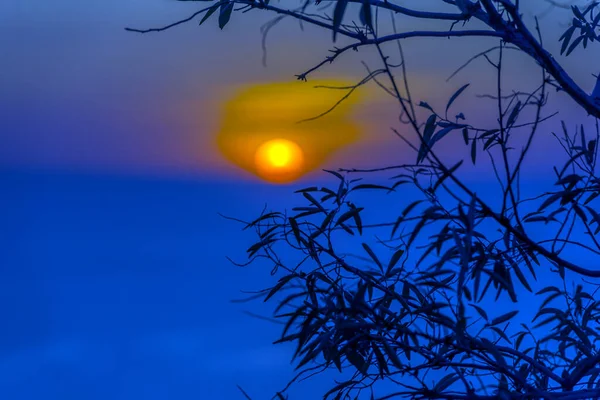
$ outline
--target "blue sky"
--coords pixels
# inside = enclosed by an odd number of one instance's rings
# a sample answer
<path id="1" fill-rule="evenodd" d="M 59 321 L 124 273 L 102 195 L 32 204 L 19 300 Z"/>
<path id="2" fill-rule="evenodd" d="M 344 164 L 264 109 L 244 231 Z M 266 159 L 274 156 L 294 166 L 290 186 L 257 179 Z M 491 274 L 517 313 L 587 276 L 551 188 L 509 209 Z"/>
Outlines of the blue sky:
<path id="1" fill-rule="evenodd" d="M 243 290 L 263 288 L 269 283 L 269 272 L 258 267 L 239 269 L 226 262 L 225 255 L 241 260 L 254 237 L 239 232 L 239 226 L 218 216 L 218 212 L 245 218 L 256 216 L 266 203 L 275 210 L 298 204 L 291 189 L 328 178 L 315 173 L 288 187 L 261 182 L 226 162 L 213 145 L 223 99 L 236 85 L 293 79 L 293 75 L 321 60 L 331 45 L 315 28 L 302 32 L 292 23 L 282 25 L 269 43 L 269 68 L 262 68 L 259 27 L 267 19 L 259 15 L 234 15 L 231 25 L 221 32 L 213 21 L 199 28 L 193 23 L 162 34 L 140 35 L 124 32 L 124 26 L 148 27 L 164 24 L 196 10 L 194 4 L 158 0 L 34 1 L 3 0 L 0 6 L 0 46 L 3 56 L 0 78 L 0 179 L 3 194 L 0 198 L 0 321 L 0 398 L 19 399 L 239 399 L 235 385 L 242 385 L 257 399 L 268 397 L 291 377 L 288 348 L 271 346 L 278 328 L 244 315 L 242 306 L 230 303 Z M 407 47 L 422 97 L 438 99 L 443 107 L 448 95 L 470 78 L 485 86 L 488 71 L 477 65 L 465 76 L 446 86 L 437 86 L 474 51 L 465 41 L 454 48 L 434 42 Z M 406 161 L 413 156 L 388 132 L 395 119 L 385 102 L 378 98 L 361 117 L 372 128 L 366 140 L 335 155 L 323 167 Z M 363 70 L 355 56 L 324 71 L 323 77 L 359 77 Z M 546 151 L 532 161 L 536 181 L 543 180 L 550 154 L 558 155 L 547 134 L 540 144 Z M 324 378 L 295 389 L 296 398 L 315 398 L 328 384 Z M 565 61 L 570 71 L 585 87 L 594 85 L 584 65 L 573 58 Z M 559 98 L 554 105 L 566 120 L 578 117 L 571 102 Z M 489 169 L 470 171 L 470 179 L 490 191 Z M 527 83 L 531 66 L 517 59 L 514 66 L 523 73 L 506 78 Z M 490 119 L 485 111 L 473 115 L 474 119 Z M 269 310 L 256 303 L 252 311 Z M 463 103 L 483 107 L 478 100 Z M 599 55 L 592 47 L 589 58 Z"/>

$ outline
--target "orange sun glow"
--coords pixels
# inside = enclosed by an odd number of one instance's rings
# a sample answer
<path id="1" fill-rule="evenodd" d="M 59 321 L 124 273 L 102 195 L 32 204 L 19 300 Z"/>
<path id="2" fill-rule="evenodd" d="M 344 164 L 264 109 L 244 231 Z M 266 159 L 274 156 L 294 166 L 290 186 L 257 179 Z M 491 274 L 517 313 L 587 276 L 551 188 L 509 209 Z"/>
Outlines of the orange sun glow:
<path id="1" fill-rule="evenodd" d="M 255 164 L 259 175 L 265 179 L 272 181 L 283 182 L 291 181 L 297 178 L 303 170 L 304 158 L 302 149 L 295 143 L 289 140 L 277 138 L 265 142 L 259 146 L 255 154 Z"/>
<path id="2" fill-rule="evenodd" d="M 344 87 L 351 84 L 345 81 L 332 80 L 307 83 L 301 82 L 276 82 L 252 84 L 236 88 L 231 97 L 225 100 L 221 125 L 216 136 L 216 143 L 221 154 L 232 163 L 268 182 L 284 184 L 294 182 L 309 172 L 321 167 L 329 156 L 359 139 L 361 128 L 351 117 L 351 112 L 359 97 L 355 94 L 337 105 L 335 109 L 318 118 L 314 118 L 329 109 L 339 101 L 341 95 L 339 90 L 332 90 L 331 87 Z"/>

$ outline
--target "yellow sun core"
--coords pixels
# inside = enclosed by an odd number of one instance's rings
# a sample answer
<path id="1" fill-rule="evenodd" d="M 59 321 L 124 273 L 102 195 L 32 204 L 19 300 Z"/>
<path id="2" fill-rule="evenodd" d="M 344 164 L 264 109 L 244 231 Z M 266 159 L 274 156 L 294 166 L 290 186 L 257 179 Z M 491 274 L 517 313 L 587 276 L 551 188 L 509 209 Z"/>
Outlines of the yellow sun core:
<path id="1" fill-rule="evenodd" d="M 303 151 L 297 144 L 289 140 L 279 138 L 266 141 L 259 146 L 255 154 L 255 160 L 257 171 L 261 177 L 269 181 L 282 183 L 291 181 L 297 178 L 301 174 L 304 162 Z"/>

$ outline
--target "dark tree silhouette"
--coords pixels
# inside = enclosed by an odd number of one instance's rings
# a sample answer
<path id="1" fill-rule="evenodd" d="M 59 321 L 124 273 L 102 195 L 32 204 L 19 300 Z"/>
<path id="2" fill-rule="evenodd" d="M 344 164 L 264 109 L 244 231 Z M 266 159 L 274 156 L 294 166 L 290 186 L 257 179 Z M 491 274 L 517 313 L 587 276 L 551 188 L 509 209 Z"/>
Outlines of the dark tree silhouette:
<path id="1" fill-rule="evenodd" d="M 600 399 L 600 300 L 595 296 L 600 275 L 600 213 L 599 209 L 600 179 L 596 171 L 600 110 L 600 78 L 591 95 L 581 88 L 562 67 L 559 60 L 599 40 L 600 9 L 595 1 L 579 6 L 547 0 L 548 4 L 571 9 L 572 20 L 562 36 L 560 54 L 552 55 L 543 44 L 542 28 L 537 18 L 524 18 L 519 0 L 437 0 L 426 3 L 433 12 L 410 8 L 391 0 L 332 0 L 314 1 L 220 0 L 181 21 L 157 29 L 129 30 L 139 32 L 161 31 L 198 18 L 202 24 L 212 16 L 223 29 L 233 14 L 254 10 L 279 14 L 269 27 L 286 17 L 324 28 L 335 40 L 344 39 L 323 61 L 296 76 L 304 81 L 325 65 L 340 61 L 345 53 L 367 47 L 376 49 L 378 68 L 367 67 L 367 76 L 356 85 L 375 83 L 399 105 L 400 122 L 412 128 L 415 137 L 395 132 L 416 153 L 414 164 L 390 165 L 370 170 L 348 169 L 331 170 L 332 187 L 310 187 L 298 191 L 305 203 L 289 212 L 267 212 L 245 226 L 258 232 L 258 241 L 248 249 L 249 260 L 270 262 L 280 279 L 274 286 L 259 293 L 261 298 L 277 302 L 273 317 L 285 323 L 279 342 L 295 342 L 296 378 L 337 368 L 344 378 L 324 394 L 324 398 L 503 399 Z M 486 96 L 497 116 L 493 127 L 480 127 L 469 123 L 463 112 L 451 112 L 470 85 L 459 87 L 441 111 L 424 101 L 414 102 L 401 45 L 403 40 L 426 37 L 468 41 L 470 37 L 487 37 L 493 46 L 467 60 L 459 72 L 476 58 L 488 60 L 497 91 Z M 566 152 L 565 162 L 553 168 L 555 185 L 526 199 L 521 192 L 524 159 L 536 149 L 536 135 L 556 114 L 543 111 L 552 92 L 572 99 L 587 115 L 571 130 L 561 121 L 561 133 L 553 133 Z M 439 142 L 464 141 L 466 163 L 479 164 L 483 155 L 489 158 L 499 187 L 493 196 L 479 196 L 464 178 L 465 160 L 442 157 Z M 509 52 L 526 54 L 539 68 L 539 84 L 533 91 L 505 91 L 502 72 Z M 388 221 L 367 223 L 368 210 L 355 203 L 363 191 L 370 191 L 369 205 L 377 204 L 375 195 L 395 196 L 400 213 L 390 207 Z M 438 21 L 444 30 L 399 31 L 395 26 L 399 17 Z M 509 312 L 499 312 L 483 305 L 488 297 L 507 298 L 513 305 Z M 533 304 L 538 310 L 529 323 L 516 323 L 517 314 Z M 378 393 L 379 382 L 393 382 L 397 390 Z M 385 185 L 376 179 L 393 173 Z M 405 188 L 415 191 L 415 196 L 401 195 Z M 581 58 L 592 68 L 600 68 L 590 59 Z M 376 235 L 389 228 L 388 240 Z M 368 183 L 353 177 L 375 177 Z M 381 22 L 389 13 L 392 25 Z M 274 397 L 285 399 L 285 388 Z M 282 258 L 294 253 L 295 262 Z"/>

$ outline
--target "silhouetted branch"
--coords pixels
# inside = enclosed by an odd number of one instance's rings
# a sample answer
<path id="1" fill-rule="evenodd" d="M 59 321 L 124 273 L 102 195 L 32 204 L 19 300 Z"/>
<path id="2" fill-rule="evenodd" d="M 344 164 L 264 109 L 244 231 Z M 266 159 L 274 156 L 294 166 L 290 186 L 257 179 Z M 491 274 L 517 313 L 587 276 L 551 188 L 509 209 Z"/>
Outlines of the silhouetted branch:
<path id="1" fill-rule="evenodd" d="M 340 102 L 361 86 L 372 81 L 398 102 L 399 120 L 410 128 L 418 140 L 391 128 L 415 155 L 417 162 L 371 168 L 343 168 L 328 172 L 333 180 L 331 187 L 310 187 L 297 191 L 306 204 L 286 212 L 264 212 L 252 221 L 226 217 L 254 230 L 258 241 L 247 249 L 248 264 L 267 261 L 278 282 L 246 299 L 277 300 L 273 317 L 254 316 L 284 325 L 278 343 L 292 342 L 297 345 L 293 360 L 299 372 L 275 398 L 281 400 L 291 384 L 332 368 L 350 373 L 324 396 L 345 399 L 365 394 L 375 399 L 374 386 L 384 379 L 402 389 L 378 399 L 552 399 L 575 400 L 600 397 L 600 347 L 600 301 L 596 298 L 599 282 L 582 280 L 597 287 L 591 295 L 579 282 L 570 291 L 566 282 L 572 278 L 599 278 L 600 232 L 600 180 L 596 171 L 600 130 L 600 79 L 590 95 L 580 88 L 546 49 L 537 19 L 531 31 L 524 23 L 516 0 L 440 0 L 440 6 L 454 7 L 456 13 L 417 10 L 380 0 L 303 0 L 297 9 L 286 9 L 279 3 L 256 0 L 222 0 L 175 24 L 140 32 L 162 31 L 200 16 L 219 12 L 219 27 L 224 27 L 235 4 L 243 11 L 262 10 L 320 27 L 347 40 L 321 62 L 297 77 L 303 79 L 348 51 L 367 46 L 375 49 L 377 69 L 364 63 L 368 75 L 353 86 L 334 88 L 347 91 Z M 483 57 L 495 72 L 495 93 L 477 96 L 483 103 L 491 99 L 497 119 L 493 128 L 476 126 L 461 112 L 454 112 L 469 83 L 458 88 L 441 111 L 425 102 L 414 102 L 401 41 L 410 38 L 451 38 L 456 37 L 485 37 L 499 39 L 499 44 L 468 59 L 448 79 Z M 571 133 L 562 121 L 563 138 L 552 132 L 564 150 L 568 160 L 554 169 L 554 188 L 523 199 L 521 177 L 543 123 L 556 114 L 543 112 L 549 97 L 546 84 L 566 93 L 595 120 L 595 135 L 584 132 L 584 121 Z M 520 50 L 540 65 L 540 84 L 532 90 L 507 90 L 503 77 L 505 49 Z M 568 55 L 577 48 L 600 39 L 595 2 L 583 9 L 572 6 L 573 22 L 562 37 L 561 54 Z M 477 194 L 470 182 L 462 177 L 465 158 L 476 166 L 482 150 L 491 162 L 490 182 L 498 187 L 487 196 Z M 356 193 L 367 190 L 375 203 L 378 194 L 395 197 L 389 220 L 370 222 L 370 214 L 354 202 Z M 448 30 L 397 31 L 395 16 L 452 22 Z M 516 324 L 524 290 L 540 302 L 532 322 Z M 447 163 L 446 142 L 463 140 L 467 157 Z M 384 184 L 348 178 L 369 173 L 395 173 Z M 480 303 L 492 296 L 509 300 L 510 309 L 504 312 Z M 347 5 L 357 5 L 361 22 L 348 21 Z M 384 44 L 397 43 L 399 60 L 392 62 Z M 390 14 L 393 34 L 379 19 L 383 11 Z M 562 256 L 568 247 L 583 261 L 575 263 Z M 478 29 L 454 30 L 456 23 L 478 23 Z M 555 274 L 561 280 L 557 287 L 543 280 Z M 430 371 L 443 371 L 444 375 L 430 383 Z M 320 2 L 327 5 L 314 12 L 309 7 Z M 531 224 L 543 224 L 543 228 L 532 234 Z M 417 190 L 407 196 L 403 184 Z M 340 103 L 316 116 L 320 119 Z M 463 155 L 455 147 L 452 156 Z M 381 232 L 390 229 L 389 240 Z M 515 142 L 522 147 L 514 152 Z"/>

